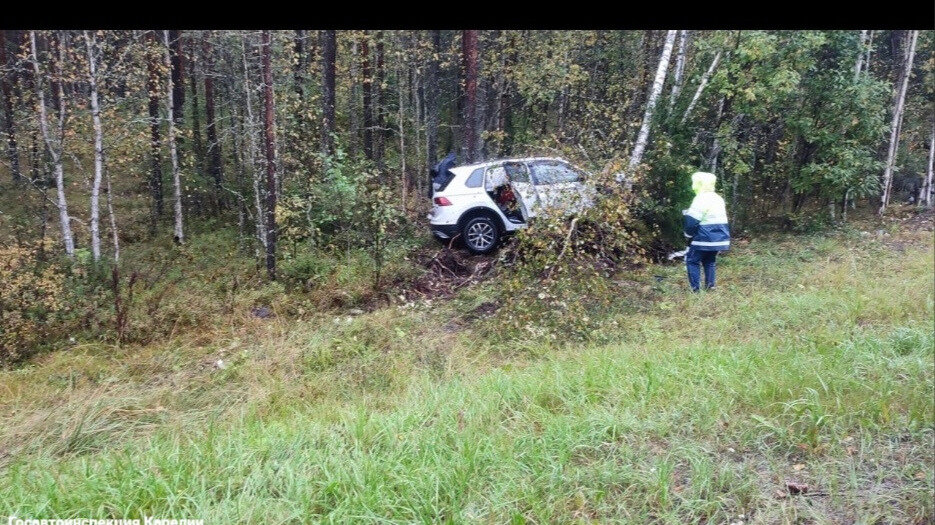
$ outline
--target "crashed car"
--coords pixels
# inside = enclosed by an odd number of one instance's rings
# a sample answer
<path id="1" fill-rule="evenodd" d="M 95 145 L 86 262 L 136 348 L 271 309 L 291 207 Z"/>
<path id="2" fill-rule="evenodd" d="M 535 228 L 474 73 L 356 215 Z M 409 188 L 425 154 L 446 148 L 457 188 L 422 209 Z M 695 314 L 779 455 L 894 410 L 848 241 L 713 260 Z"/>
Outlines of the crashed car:
<path id="1" fill-rule="evenodd" d="M 432 210 L 427 216 L 433 236 L 445 242 L 458 237 L 473 254 L 485 254 L 494 250 L 505 235 L 527 227 L 534 217 L 554 213 L 572 214 L 594 205 L 594 191 L 586 183 L 586 173 L 561 158 L 536 157 L 503 159 L 474 164 L 455 166 L 454 154 L 450 154 L 431 171 L 430 197 L 432 201 Z"/>

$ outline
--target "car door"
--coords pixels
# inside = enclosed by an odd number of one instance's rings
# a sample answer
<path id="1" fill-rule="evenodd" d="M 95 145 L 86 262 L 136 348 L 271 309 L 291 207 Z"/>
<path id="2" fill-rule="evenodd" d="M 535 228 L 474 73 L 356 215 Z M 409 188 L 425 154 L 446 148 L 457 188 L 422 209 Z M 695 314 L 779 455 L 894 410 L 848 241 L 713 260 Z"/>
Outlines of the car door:
<path id="1" fill-rule="evenodd" d="M 524 162 L 510 162 L 503 164 L 511 181 L 512 186 L 519 201 L 525 218 L 535 217 L 539 213 L 540 203 L 540 195 L 536 187 L 532 182 L 529 169 Z"/>
<path id="2" fill-rule="evenodd" d="M 572 213 L 580 211 L 584 207 L 586 199 L 583 192 L 582 179 L 580 173 L 566 163 L 558 160 L 543 160 L 532 163 L 532 179 L 541 200 L 541 207 L 549 212 Z"/>

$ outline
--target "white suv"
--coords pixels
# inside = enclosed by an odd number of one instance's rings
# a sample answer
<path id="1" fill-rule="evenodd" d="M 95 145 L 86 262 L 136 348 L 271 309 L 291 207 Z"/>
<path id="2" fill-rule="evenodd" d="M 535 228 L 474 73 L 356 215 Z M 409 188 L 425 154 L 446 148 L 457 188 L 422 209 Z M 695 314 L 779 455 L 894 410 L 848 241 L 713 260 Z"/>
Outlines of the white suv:
<path id="1" fill-rule="evenodd" d="M 594 191 L 584 184 L 584 172 L 560 158 L 528 158 L 506 159 L 454 167 L 454 155 L 448 155 L 431 173 L 431 197 L 434 205 L 428 216 L 432 233 L 441 240 L 448 240 L 459 236 L 470 251 L 477 254 L 490 253 L 504 235 L 526 227 L 530 219 L 539 215 L 556 212 L 574 213 L 593 204 Z"/>

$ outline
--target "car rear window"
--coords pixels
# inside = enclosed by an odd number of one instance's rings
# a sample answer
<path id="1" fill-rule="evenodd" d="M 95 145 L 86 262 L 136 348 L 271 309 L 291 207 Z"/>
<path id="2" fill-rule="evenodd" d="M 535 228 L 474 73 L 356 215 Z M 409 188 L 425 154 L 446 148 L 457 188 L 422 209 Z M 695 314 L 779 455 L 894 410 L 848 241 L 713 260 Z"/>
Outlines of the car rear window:
<path id="1" fill-rule="evenodd" d="M 455 178 L 455 174 L 451 170 L 447 170 L 445 173 L 435 178 L 433 182 L 434 191 L 439 192 L 444 191 L 450 182 Z"/>
<path id="2" fill-rule="evenodd" d="M 479 168 L 474 170 L 465 182 L 465 186 L 469 188 L 478 188 L 483 186 L 483 182 L 484 168 Z"/>

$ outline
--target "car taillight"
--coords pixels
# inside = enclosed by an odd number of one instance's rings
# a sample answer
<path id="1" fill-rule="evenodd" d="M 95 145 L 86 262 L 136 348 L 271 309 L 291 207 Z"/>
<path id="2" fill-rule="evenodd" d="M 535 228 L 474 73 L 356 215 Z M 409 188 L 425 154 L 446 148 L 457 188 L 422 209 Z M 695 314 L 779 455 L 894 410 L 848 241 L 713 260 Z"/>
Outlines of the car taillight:
<path id="1" fill-rule="evenodd" d="M 435 204 L 439 205 L 440 206 L 448 206 L 452 204 L 446 197 L 435 197 L 434 200 Z"/>

